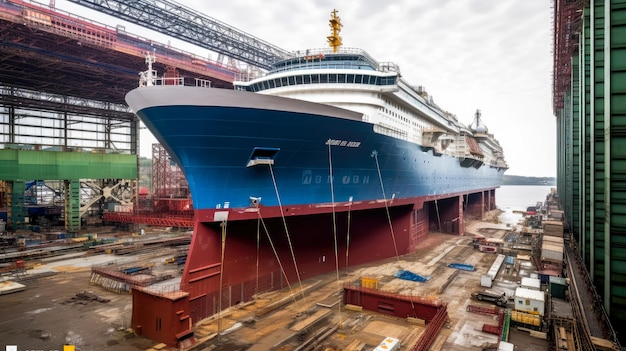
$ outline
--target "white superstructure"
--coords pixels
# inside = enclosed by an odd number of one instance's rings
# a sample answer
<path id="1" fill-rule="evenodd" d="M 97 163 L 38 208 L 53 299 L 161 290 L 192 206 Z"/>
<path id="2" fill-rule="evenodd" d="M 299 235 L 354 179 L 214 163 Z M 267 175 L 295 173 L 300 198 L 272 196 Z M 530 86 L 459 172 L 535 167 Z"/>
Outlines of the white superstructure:
<path id="1" fill-rule="evenodd" d="M 440 108 L 421 86 L 412 86 L 401 77 L 400 69 L 396 64 L 388 62 L 379 63 L 363 50 L 351 48 L 340 48 L 335 52 L 331 49 L 318 49 L 294 53 L 291 58 L 275 63 L 267 74 L 253 77 L 239 77 L 239 81 L 235 82 L 236 89 L 330 105 L 359 113 L 363 121 L 372 124 L 375 132 L 414 143 L 437 154 L 443 154 L 459 158 L 463 166 L 479 168 L 484 165 L 505 169 L 507 167 L 500 144 L 488 131 L 480 119 L 479 110 L 472 125 L 466 126 L 459 122 L 456 116 Z"/>

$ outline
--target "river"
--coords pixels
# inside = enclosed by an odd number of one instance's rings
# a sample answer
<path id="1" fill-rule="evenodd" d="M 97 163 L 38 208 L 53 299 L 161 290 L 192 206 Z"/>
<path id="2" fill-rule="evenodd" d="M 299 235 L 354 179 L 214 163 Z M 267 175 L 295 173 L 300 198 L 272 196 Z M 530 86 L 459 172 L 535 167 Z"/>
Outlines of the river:
<path id="1" fill-rule="evenodd" d="M 496 205 L 500 210 L 505 211 L 500 215 L 499 219 L 502 223 L 515 224 L 522 219 L 522 215 L 519 211 L 525 211 L 528 206 L 534 206 L 538 202 L 544 202 L 551 189 L 557 187 L 554 185 L 545 186 L 525 185 L 506 185 L 496 189 Z"/>

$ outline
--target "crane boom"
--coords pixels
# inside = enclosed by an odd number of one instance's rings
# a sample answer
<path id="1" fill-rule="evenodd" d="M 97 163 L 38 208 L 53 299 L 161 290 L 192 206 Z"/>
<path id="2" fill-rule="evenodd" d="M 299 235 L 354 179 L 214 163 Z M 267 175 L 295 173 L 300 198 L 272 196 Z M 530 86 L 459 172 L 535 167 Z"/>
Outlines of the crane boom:
<path id="1" fill-rule="evenodd" d="M 276 61 L 290 56 L 287 51 L 201 13 L 183 5 L 169 0 L 69 0 L 69 1 L 147 28 L 173 37 L 198 46 L 236 59 L 256 67 L 267 69 Z"/>

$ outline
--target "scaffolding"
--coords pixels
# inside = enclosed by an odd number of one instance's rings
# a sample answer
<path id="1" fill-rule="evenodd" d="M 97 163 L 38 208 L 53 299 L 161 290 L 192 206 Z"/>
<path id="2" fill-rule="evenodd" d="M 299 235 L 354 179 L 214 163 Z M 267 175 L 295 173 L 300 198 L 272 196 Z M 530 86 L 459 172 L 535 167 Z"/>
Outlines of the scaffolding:
<path id="1" fill-rule="evenodd" d="M 191 210 L 191 201 L 189 189 L 187 181 L 181 169 L 171 158 L 162 145 L 158 144 L 152 144 L 152 192 L 155 203 L 155 210 L 177 213 Z"/>
<path id="2" fill-rule="evenodd" d="M 572 55 L 577 49 L 579 40 L 578 39 L 581 27 L 583 2 L 582 0 L 554 0 L 554 16 L 553 14 L 554 36 L 553 48 L 554 52 L 553 73 L 553 108 L 555 113 L 564 107 L 564 98 L 565 94 L 571 87 L 572 59 Z"/>

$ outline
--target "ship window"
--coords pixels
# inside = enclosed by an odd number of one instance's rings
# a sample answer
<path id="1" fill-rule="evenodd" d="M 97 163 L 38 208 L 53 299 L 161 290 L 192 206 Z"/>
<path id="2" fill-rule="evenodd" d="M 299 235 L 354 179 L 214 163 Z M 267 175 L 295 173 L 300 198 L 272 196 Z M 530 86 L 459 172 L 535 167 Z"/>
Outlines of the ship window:
<path id="1" fill-rule="evenodd" d="M 346 83 L 346 74 L 338 74 L 338 83 Z"/>
<path id="2" fill-rule="evenodd" d="M 288 77 L 289 86 L 290 85 L 295 85 L 295 80 L 294 76 L 292 76 Z"/>
<path id="3" fill-rule="evenodd" d="M 295 77 L 296 81 L 296 84 L 303 84 L 303 76 L 300 75 Z"/>
<path id="4" fill-rule="evenodd" d="M 320 83 L 328 83 L 328 74 L 320 74 Z"/>
<path id="5" fill-rule="evenodd" d="M 353 83 L 354 81 L 355 76 L 352 74 L 348 74 L 347 77 L 347 83 Z"/>
<path id="6" fill-rule="evenodd" d="M 329 74 L 329 83 L 337 83 L 337 74 Z"/>
<path id="7" fill-rule="evenodd" d="M 304 84 L 311 84 L 311 76 L 309 75 L 305 75 L 304 78 Z"/>
<path id="8" fill-rule="evenodd" d="M 359 74 L 358 73 L 355 77 L 355 83 L 360 84 L 362 84 L 363 76 Z"/>
<path id="9" fill-rule="evenodd" d="M 382 85 L 389 85 L 393 84 L 393 78 L 391 77 L 381 77 L 380 80 L 379 84 Z"/>
<path id="10" fill-rule="evenodd" d="M 275 88 L 276 86 L 276 79 L 272 80 L 269 81 L 270 88 Z"/>
<path id="11" fill-rule="evenodd" d="M 264 81 L 262 82 L 263 88 L 261 89 L 265 90 L 269 88 L 269 84 L 268 81 Z"/>
<path id="12" fill-rule="evenodd" d="M 283 77 L 282 79 L 281 77 L 281 86 L 284 87 L 288 86 L 288 79 L 287 77 Z"/>

